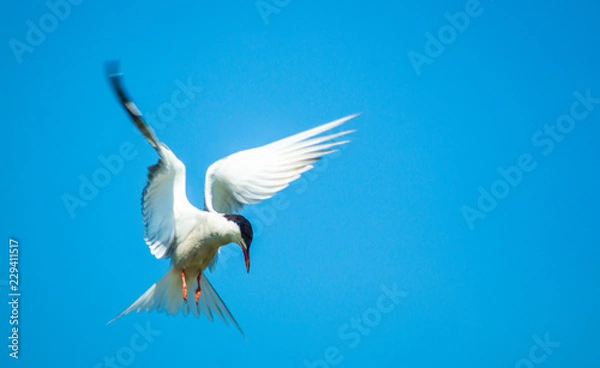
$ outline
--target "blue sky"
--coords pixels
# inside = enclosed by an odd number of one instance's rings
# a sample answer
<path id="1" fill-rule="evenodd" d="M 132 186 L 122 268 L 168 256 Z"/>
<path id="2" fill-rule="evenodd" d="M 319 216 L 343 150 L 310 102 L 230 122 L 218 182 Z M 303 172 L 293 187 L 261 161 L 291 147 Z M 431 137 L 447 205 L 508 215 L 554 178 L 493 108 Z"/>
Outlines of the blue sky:
<path id="1" fill-rule="evenodd" d="M 1 367 L 161 367 L 165 366 L 244 367 L 598 367 L 600 287 L 598 138 L 600 134 L 600 91 L 597 2 L 514 3 L 503 1 L 356 2 L 267 0 L 262 2 L 95 2 L 87 0 L 53 7 L 63 20 L 53 16 L 46 1 L 3 4 L 0 59 L 3 99 L 4 175 L 0 184 L 4 214 L 1 227 L 6 249 L 0 259 L 7 266 L 9 238 L 19 240 L 19 361 L 8 357 L 8 346 L 0 358 Z M 168 271 L 168 261 L 156 261 L 144 244 L 140 200 L 147 168 L 158 159 L 118 105 L 103 74 L 103 62 L 119 58 L 128 89 L 145 115 L 155 114 L 155 131 L 188 166 L 188 198 L 201 207 L 205 169 L 214 161 L 238 150 L 263 144 L 358 111 L 363 114 L 346 125 L 357 130 L 349 145 L 276 197 L 244 212 L 259 232 L 252 245 L 252 271 L 246 275 L 240 249 L 228 246 L 225 265 L 209 277 L 246 333 L 247 341 L 224 323 L 155 314 L 130 314 L 109 325 L 105 324 Z M 8 342 L 10 307 L 5 301 L 0 308 L 0 336 Z M 95 177 L 105 186 L 80 196 L 81 182 Z M 102 179 L 104 162 L 118 156 L 123 163 Z M 0 281 L 1 297 L 8 302 L 8 267 L 3 268 Z M 172 96 L 187 96 L 186 106 L 170 109 Z M 69 209 L 64 196 L 78 197 L 80 206 Z"/>

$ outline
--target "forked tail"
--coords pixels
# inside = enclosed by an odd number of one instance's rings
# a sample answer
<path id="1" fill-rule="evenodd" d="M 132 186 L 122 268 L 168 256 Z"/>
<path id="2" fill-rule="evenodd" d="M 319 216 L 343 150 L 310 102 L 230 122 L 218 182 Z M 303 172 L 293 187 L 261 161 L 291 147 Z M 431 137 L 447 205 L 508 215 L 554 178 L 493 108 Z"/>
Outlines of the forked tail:
<path id="1" fill-rule="evenodd" d="M 109 322 L 109 324 L 120 317 L 133 311 L 144 311 L 149 312 L 156 310 L 160 313 L 165 312 L 169 315 L 177 315 L 181 309 L 184 317 L 191 313 L 198 319 L 202 313 L 212 322 L 214 318 L 212 313 L 217 314 L 228 326 L 228 320 L 244 335 L 242 330 L 225 304 L 204 274 L 202 275 L 200 283 L 201 289 L 200 298 L 197 305 L 193 300 L 184 301 L 181 293 L 182 285 L 181 274 L 175 270 L 171 268 L 158 282 L 153 285 L 130 306 Z M 195 277 L 189 282 L 185 281 L 190 285 L 195 282 Z"/>

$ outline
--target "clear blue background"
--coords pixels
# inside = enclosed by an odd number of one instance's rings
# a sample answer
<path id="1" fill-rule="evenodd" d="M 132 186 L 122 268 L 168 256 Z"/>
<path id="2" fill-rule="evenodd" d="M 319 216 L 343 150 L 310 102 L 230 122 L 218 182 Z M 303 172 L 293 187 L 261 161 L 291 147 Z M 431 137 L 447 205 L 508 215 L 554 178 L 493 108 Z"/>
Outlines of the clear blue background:
<path id="1" fill-rule="evenodd" d="M 448 22 L 443 13 L 463 11 L 466 1 L 382 2 L 294 1 L 264 22 L 253 2 L 84 1 L 19 64 L 9 45 L 10 38 L 25 41 L 27 19 L 37 22 L 48 10 L 44 0 L 4 4 L 0 13 L 3 163 L 1 232 L 6 244 L 12 235 L 21 241 L 20 361 L 8 359 L 8 348 L 2 348 L 1 367 L 101 367 L 103 359 L 128 346 L 137 322 L 162 332 L 128 365 L 138 367 L 302 367 L 323 358 L 328 346 L 339 348 L 343 367 L 524 367 L 536 335 L 562 343 L 542 365 L 546 367 L 598 367 L 600 227 L 598 223 L 600 109 L 593 110 L 547 157 L 530 140 L 535 132 L 569 110 L 575 90 L 600 96 L 598 2 L 560 0 L 549 3 L 481 2 L 482 13 L 418 76 L 406 55 L 411 50 L 424 53 L 425 32 L 435 33 Z M 147 168 L 158 159 L 118 105 L 103 74 L 103 61 L 120 58 L 128 89 L 144 113 L 152 113 L 170 99 L 178 81 L 191 81 L 204 89 L 157 133 L 188 166 L 188 197 L 200 207 L 203 201 L 204 172 L 210 163 L 237 150 L 257 146 L 357 111 L 364 114 L 346 125 L 358 130 L 348 148 L 326 161 L 315 174 L 280 194 L 278 200 L 287 203 L 253 243 L 251 273 L 245 274 L 241 253 L 233 246 L 225 266 L 209 277 L 247 334 L 248 342 L 224 323 L 155 314 L 130 314 L 109 325 L 105 324 L 165 273 L 169 262 L 154 259 L 143 242 L 140 199 Z M 498 177 L 497 167 L 513 165 L 522 153 L 531 153 L 538 165 L 471 231 L 460 211 L 462 205 L 477 206 L 478 186 L 489 188 Z M 81 174 L 89 178 L 102 166 L 97 156 L 116 154 L 122 142 L 132 142 L 138 154 L 72 219 L 61 198 L 65 194 L 78 195 Z M 408 294 L 354 349 L 338 335 L 338 329 L 377 304 L 381 285 L 395 285 Z M 9 307 L 5 302 L 0 309 L 0 338 L 7 344 Z M 244 213 L 256 224 L 262 223 L 256 208 L 269 212 L 272 200 Z M 3 265 L 0 283 L 9 278 Z M 7 265 L 7 251 L 0 258 Z"/>

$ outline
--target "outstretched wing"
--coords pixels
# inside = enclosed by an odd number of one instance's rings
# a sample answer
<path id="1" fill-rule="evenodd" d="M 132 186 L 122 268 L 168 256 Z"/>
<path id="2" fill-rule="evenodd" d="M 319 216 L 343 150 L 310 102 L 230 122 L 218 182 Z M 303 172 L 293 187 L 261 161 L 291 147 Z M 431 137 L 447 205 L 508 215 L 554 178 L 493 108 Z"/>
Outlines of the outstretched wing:
<path id="1" fill-rule="evenodd" d="M 152 254 L 157 258 L 169 258 L 177 241 L 183 239 L 191 230 L 194 224 L 192 221 L 193 217 L 188 215 L 192 213 L 194 208 L 189 202 L 186 196 L 186 187 L 185 166 L 165 145 L 159 144 L 160 159 L 157 164 L 149 167 L 148 180 L 143 192 L 142 207 L 144 226 L 144 238 Z"/>
<path id="2" fill-rule="evenodd" d="M 143 192 L 142 207 L 144 226 L 144 238 L 152 254 L 157 258 L 166 258 L 170 256 L 177 239 L 185 237 L 192 228 L 193 216 L 189 216 L 196 209 L 189 202 L 186 196 L 186 185 L 185 166 L 166 145 L 160 142 L 152 130 L 145 122 L 140 111 L 125 91 L 122 80 L 122 75 L 119 71 L 117 62 L 106 63 L 107 75 L 116 94 L 136 126 L 159 154 L 160 158 L 157 164 L 149 167 L 148 180 Z"/>
<path id="3" fill-rule="evenodd" d="M 349 130 L 327 135 L 320 135 L 337 127 L 359 114 L 354 114 L 322 125 L 263 146 L 238 152 L 217 161 L 208 168 L 205 181 L 205 208 L 209 211 L 221 213 L 235 213 L 240 212 L 244 205 L 254 204 L 271 197 L 312 168 L 312 163 L 324 156 L 335 151 L 334 147 L 347 143 L 347 140 L 337 141 L 332 140 L 354 132 Z"/>

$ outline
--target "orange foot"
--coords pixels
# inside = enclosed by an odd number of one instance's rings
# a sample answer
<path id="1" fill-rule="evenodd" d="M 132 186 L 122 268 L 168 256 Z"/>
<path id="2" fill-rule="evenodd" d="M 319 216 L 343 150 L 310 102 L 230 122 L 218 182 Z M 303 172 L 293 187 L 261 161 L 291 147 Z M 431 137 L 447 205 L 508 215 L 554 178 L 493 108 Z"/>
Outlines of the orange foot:
<path id="1" fill-rule="evenodd" d="M 197 288 L 195 293 L 195 297 L 196 305 L 199 301 L 200 295 L 201 293 L 200 280 L 202 273 L 199 273 L 197 276 L 196 281 L 197 279 Z"/>
<path id="2" fill-rule="evenodd" d="M 186 301 L 187 303 L 187 288 L 185 276 L 185 272 L 186 271 L 182 270 L 181 274 L 183 286 L 182 287 L 182 296 L 185 302 Z"/>

